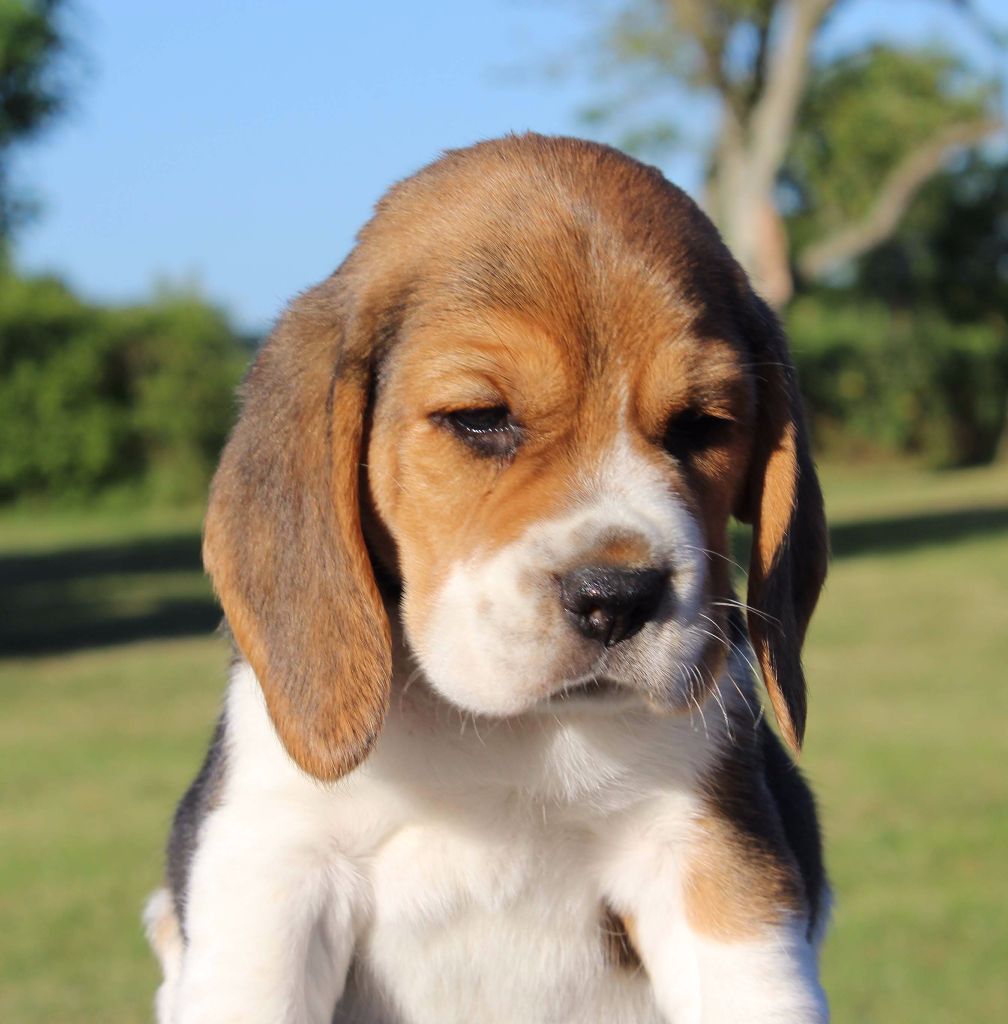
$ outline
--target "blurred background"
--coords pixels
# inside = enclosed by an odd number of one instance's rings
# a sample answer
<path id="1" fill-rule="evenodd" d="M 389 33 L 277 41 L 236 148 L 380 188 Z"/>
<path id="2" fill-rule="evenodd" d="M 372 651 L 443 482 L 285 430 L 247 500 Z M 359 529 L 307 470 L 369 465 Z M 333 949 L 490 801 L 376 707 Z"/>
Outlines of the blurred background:
<path id="1" fill-rule="evenodd" d="M 619 145 L 657 164 L 702 203 L 790 329 L 832 520 L 833 569 L 806 648 L 812 706 L 804 765 L 820 795 L 837 903 L 823 969 L 836 1020 L 916 1023 L 1008 1020 L 1008 407 L 1008 144 L 1005 132 L 1008 12 L 1001 0 L 506 0 L 365 4 L 94 0 L 0 0 L 0 921 L 0 1021 L 148 1021 L 157 972 L 139 931 L 140 904 L 157 882 L 172 807 L 197 767 L 223 687 L 228 653 L 198 554 L 204 490 L 235 410 L 234 386 L 287 298 L 335 269 L 384 188 L 451 147 L 521 129 L 583 135 Z"/>

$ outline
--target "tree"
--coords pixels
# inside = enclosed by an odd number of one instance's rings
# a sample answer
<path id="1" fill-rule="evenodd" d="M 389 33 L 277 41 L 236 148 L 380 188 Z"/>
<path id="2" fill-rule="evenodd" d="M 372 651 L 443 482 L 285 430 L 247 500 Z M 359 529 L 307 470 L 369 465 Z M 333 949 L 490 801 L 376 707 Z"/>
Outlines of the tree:
<path id="1" fill-rule="evenodd" d="M 1001 343 L 973 376 L 976 383 L 991 386 L 985 398 L 975 388 L 959 387 L 958 418 L 961 426 L 977 423 L 978 414 L 995 423 L 1000 408 L 1000 427 L 986 442 L 983 430 L 974 431 L 963 448 L 974 462 L 994 453 L 1003 462 L 1008 462 L 1008 240 L 1008 160 L 991 161 L 972 154 L 958 166 L 937 175 L 922 190 L 902 224 L 892 237 L 859 261 L 852 286 L 859 297 L 883 298 L 892 306 L 905 310 L 932 308 L 958 327 L 968 326 L 976 348 L 977 326 Z M 947 385 L 953 375 L 944 373 Z"/>
<path id="2" fill-rule="evenodd" d="M 36 136 L 65 108 L 67 86 L 60 74 L 61 62 L 68 49 L 68 39 L 60 21 L 65 0 L 0 0 L 0 249 L 9 236 L 12 228 L 26 214 L 27 206 L 11 184 L 9 171 L 10 155 L 17 145 Z"/>
<path id="3" fill-rule="evenodd" d="M 633 78 L 637 86 L 624 96 L 636 101 L 644 94 L 651 98 L 671 84 L 713 102 L 717 122 L 707 157 L 703 202 L 736 254 L 769 300 L 781 306 L 791 297 L 795 270 L 805 282 L 820 280 L 890 237 L 920 187 L 939 171 L 952 151 L 974 145 L 1002 127 L 997 86 L 953 54 L 934 49 L 908 50 L 877 46 L 824 59 L 814 50 L 827 22 L 843 5 L 843 0 L 629 0 L 601 33 L 610 66 Z M 676 141 L 666 113 L 659 110 L 658 117 L 632 132 L 629 143 Z M 626 116 L 625 103 L 619 100 L 594 111 L 596 117 Z M 943 0 L 968 13 L 968 0 Z"/>
<path id="4" fill-rule="evenodd" d="M 937 174 L 921 191 L 896 233 L 859 262 L 850 288 L 858 295 L 884 300 L 896 308 L 908 310 L 923 307 L 936 308 L 953 323 L 990 323 L 1008 332 L 1008 160 L 992 161 L 973 153 L 954 166 Z"/>

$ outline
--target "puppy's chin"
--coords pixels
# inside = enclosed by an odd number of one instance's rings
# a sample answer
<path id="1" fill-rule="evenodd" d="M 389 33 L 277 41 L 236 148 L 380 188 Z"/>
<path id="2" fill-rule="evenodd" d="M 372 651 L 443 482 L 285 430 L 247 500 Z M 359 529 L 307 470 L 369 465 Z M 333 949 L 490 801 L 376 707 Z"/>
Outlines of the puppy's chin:
<path id="1" fill-rule="evenodd" d="M 561 717 L 569 712 L 607 714 L 628 709 L 649 707 L 658 712 L 672 710 L 672 705 L 654 701 L 649 695 L 634 687 L 618 683 L 608 678 L 593 675 L 561 683 L 549 688 L 537 688 L 537 693 L 500 693 L 497 699 L 488 701 L 483 693 L 462 692 L 451 686 L 440 685 L 436 678 L 427 680 L 431 687 L 440 697 L 460 711 L 493 718 L 511 718 L 529 714 L 545 714 L 552 718 Z"/>
<path id="2" fill-rule="evenodd" d="M 555 717 L 561 717 L 567 713 L 609 715 L 617 712 L 634 709 L 646 709 L 652 706 L 650 698 L 636 686 L 626 685 L 604 676 L 593 676 L 587 679 L 575 681 L 565 685 L 535 706 L 535 711 Z"/>
<path id="3" fill-rule="evenodd" d="M 508 718 L 527 713 L 537 702 L 537 698 L 525 692 L 515 692 L 502 688 L 496 693 L 482 687 L 478 690 L 455 685 L 454 681 L 433 675 L 428 675 L 428 682 L 432 689 L 449 704 L 461 711 L 491 718 Z"/>
<path id="4" fill-rule="evenodd" d="M 430 689 L 449 704 L 463 712 L 494 718 L 511 718 L 528 714 L 544 714 L 554 718 L 570 712 L 604 714 L 634 709 L 646 709 L 658 714 L 676 713 L 687 708 L 688 700 L 682 687 L 669 687 L 656 694 L 638 681 L 619 679 L 605 673 L 598 657 L 585 658 L 586 664 L 580 672 L 554 675 L 552 679 L 529 685 L 529 674 L 509 678 L 509 673 L 466 678 L 455 672 L 429 671 L 424 658 L 419 658 Z"/>
<path id="5" fill-rule="evenodd" d="M 458 666 L 447 659 L 431 659 L 420 654 L 418 658 L 431 688 L 447 702 L 464 711 L 490 717 L 513 717 L 548 706 L 554 710 L 556 705 L 568 701 L 604 700 L 622 689 L 609 681 L 602 683 L 595 674 L 598 668 L 597 658 L 584 659 L 585 664 L 577 666 L 576 673 L 542 673 L 542 666 L 527 666 L 524 672 L 520 667 L 492 667 L 485 664 L 467 673 L 458 671 Z"/>

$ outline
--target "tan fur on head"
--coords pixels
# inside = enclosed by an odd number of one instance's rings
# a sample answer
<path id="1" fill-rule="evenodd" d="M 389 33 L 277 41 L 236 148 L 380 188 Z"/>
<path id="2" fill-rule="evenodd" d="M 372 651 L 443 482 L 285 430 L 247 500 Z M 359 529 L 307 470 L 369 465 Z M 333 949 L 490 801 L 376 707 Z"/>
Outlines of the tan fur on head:
<path id="1" fill-rule="evenodd" d="M 798 652 L 826 564 L 822 511 L 784 341 L 771 315 L 763 312 L 713 227 L 694 204 L 656 172 L 604 146 L 524 135 L 452 153 L 389 191 L 340 271 L 295 301 L 261 352 L 245 385 L 243 409 L 213 483 L 205 531 L 205 560 L 239 647 L 256 672 L 278 734 L 295 762 L 318 779 L 335 779 L 361 762 L 378 734 L 387 705 L 391 670 L 389 628 L 362 531 L 362 502 L 367 508 L 372 548 L 403 581 L 403 618 L 409 643 L 424 634 L 436 594 L 451 568 L 498 551 L 535 523 L 570 512 L 601 464 L 620 444 L 692 512 L 705 531 L 708 597 L 729 598 L 726 526 L 732 510 L 755 526 L 749 624 L 774 709 L 790 744 L 799 747 L 804 723 L 804 685 Z M 527 428 L 521 453 L 511 461 L 475 458 L 438 420 L 447 411 L 498 405 L 512 409 Z M 694 411 L 721 419 L 716 441 L 688 460 L 673 459 L 661 446 L 669 422 Z M 600 537 L 591 558 L 644 565 L 650 550 L 633 534 Z M 725 646 L 714 636 L 702 662 L 713 674 Z M 713 602 L 710 623 L 725 630 L 724 603 Z"/>

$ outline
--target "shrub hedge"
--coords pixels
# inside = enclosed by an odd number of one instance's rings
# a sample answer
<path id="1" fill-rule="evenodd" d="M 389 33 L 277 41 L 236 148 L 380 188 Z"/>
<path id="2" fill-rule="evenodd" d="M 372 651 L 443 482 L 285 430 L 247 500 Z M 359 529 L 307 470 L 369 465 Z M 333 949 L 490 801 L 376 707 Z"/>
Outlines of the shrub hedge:
<path id="1" fill-rule="evenodd" d="M 935 465 L 967 465 L 993 460 L 1005 425 L 1008 396 L 1008 327 L 996 319 L 980 324 L 953 323 L 934 310 L 897 311 L 878 303 L 832 300 L 819 296 L 799 298 L 787 312 L 786 320 L 818 453 L 847 456 L 875 453 L 918 456 Z"/>
<path id="2" fill-rule="evenodd" d="M 140 307 L 106 308 L 84 302 L 57 280 L 0 273 L 0 502 L 33 495 L 56 499 L 85 498 L 114 487 L 142 490 L 161 500 L 201 499 L 235 411 L 235 387 L 252 353 L 219 310 L 192 294 L 166 294 Z M 819 455 L 846 457 L 882 454 L 915 455 L 936 464 L 961 465 L 993 459 L 1005 424 L 1008 395 L 1008 332 L 1003 321 L 968 325 L 954 324 L 934 310 L 894 311 L 881 303 L 817 294 L 799 298 L 785 315 Z"/>
<path id="3" fill-rule="evenodd" d="M 148 488 L 160 499 L 189 499 L 202 494 L 233 416 L 235 387 L 250 354 L 221 312 L 192 295 L 166 295 L 144 306 L 108 309 L 83 302 L 56 279 L 27 279 L 0 274 L 0 501 L 36 494 L 59 499 L 84 497 L 117 485 Z"/>

